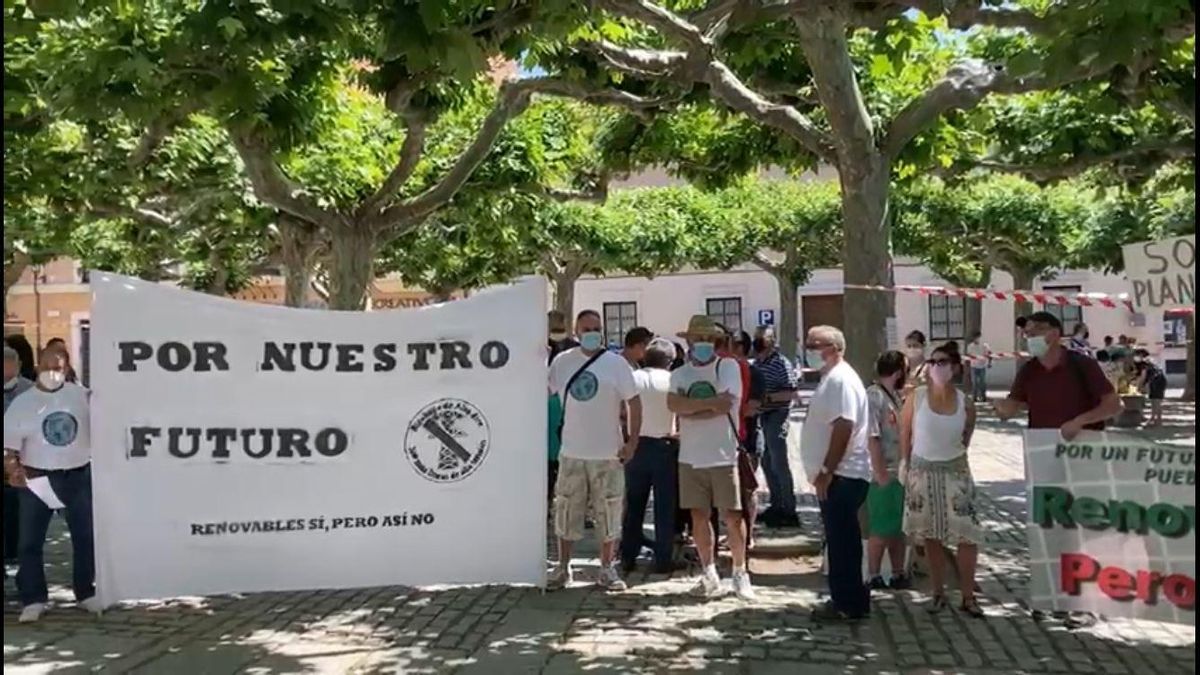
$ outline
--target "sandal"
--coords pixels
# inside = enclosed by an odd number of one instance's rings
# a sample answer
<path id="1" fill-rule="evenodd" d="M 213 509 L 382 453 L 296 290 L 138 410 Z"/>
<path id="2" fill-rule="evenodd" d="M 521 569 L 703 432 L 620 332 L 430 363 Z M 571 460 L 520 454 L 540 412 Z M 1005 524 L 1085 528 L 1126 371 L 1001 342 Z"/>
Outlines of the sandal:
<path id="1" fill-rule="evenodd" d="M 927 608 L 927 612 L 931 614 L 936 614 L 941 612 L 948 607 L 948 603 L 946 597 L 942 592 L 934 595 L 931 603 Z"/>
<path id="2" fill-rule="evenodd" d="M 964 598 L 960 607 L 960 610 L 969 615 L 975 618 L 984 618 L 985 614 L 975 597 L 971 597 L 969 598 Z"/>

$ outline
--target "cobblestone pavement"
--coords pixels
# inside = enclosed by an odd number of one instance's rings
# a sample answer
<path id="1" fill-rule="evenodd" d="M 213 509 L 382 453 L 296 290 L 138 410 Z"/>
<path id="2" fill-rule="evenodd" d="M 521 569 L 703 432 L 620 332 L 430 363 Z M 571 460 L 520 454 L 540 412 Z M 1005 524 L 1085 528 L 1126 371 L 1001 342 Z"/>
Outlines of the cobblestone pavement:
<path id="1" fill-rule="evenodd" d="M 6 601 L 4 616 L 4 665 L 7 672 L 271 673 L 282 672 L 374 673 L 383 672 L 534 673 L 699 671 L 709 673 L 1014 673 L 1195 673 L 1195 628 L 1147 622 L 1110 621 L 1072 632 L 1054 621 L 1034 622 L 1022 605 L 1028 579 L 1022 520 L 1025 504 L 1019 427 L 984 418 L 971 451 L 976 478 L 983 492 L 989 542 L 981 554 L 979 575 L 987 618 L 977 621 L 954 611 L 932 617 L 922 610 L 927 598 L 920 590 L 877 594 L 871 620 L 852 626 L 818 625 L 808 618 L 823 583 L 816 560 L 754 561 L 759 600 L 745 604 L 731 597 L 706 602 L 685 595 L 692 582 L 685 572 L 671 578 L 636 572 L 626 593 L 604 594 L 585 584 L 552 594 L 516 587 L 375 588 L 180 599 L 118 608 L 96 619 L 70 607 L 68 558 L 61 526 L 56 526 L 49 554 L 55 607 L 34 627 L 16 623 L 17 604 Z M 1169 425 L 1154 436 L 1195 447 L 1194 407 L 1172 404 Z M 595 578 L 594 561 L 583 570 L 583 579 Z M 811 522 L 814 510 L 808 497 L 804 520 Z"/>

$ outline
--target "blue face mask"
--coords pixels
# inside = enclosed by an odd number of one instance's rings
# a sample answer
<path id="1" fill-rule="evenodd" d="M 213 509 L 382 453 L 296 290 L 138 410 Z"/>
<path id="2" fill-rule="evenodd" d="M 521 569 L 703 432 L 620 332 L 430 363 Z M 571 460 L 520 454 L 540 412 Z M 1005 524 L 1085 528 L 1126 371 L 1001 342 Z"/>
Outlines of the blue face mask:
<path id="1" fill-rule="evenodd" d="M 692 353 L 695 360 L 701 363 L 706 363 L 712 360 L 715 355 L 715 344 L 708 342 L 695 342 L 692 347 Z"/>
<path id="2" fill-rule="evenodd" d="M 604 345 L 604 339 L 603 334 L 597 331 L 585 332 L 580 335 L 580 344 L 583 349 L 587 351 L 596 351 L 602 349 Z"/>

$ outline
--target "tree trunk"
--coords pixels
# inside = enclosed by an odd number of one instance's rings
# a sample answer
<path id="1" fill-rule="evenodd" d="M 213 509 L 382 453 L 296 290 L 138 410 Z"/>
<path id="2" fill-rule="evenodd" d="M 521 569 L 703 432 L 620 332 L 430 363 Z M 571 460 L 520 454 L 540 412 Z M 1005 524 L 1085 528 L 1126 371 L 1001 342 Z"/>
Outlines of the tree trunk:
<path id="1" fill-rule="evenodd" d="M 1195 345 L 1196 333 L 1196 320 L 1194 312 L 1187 317 L 1186 325 L 1186 379 L 1184 389 L 1182 396 L 1182 400 L 1187 401 L 1195 401 L 1196 363 Z"/>
<path id="2" fill-rule="evenodd" d="M 307 298 L 312 278 L 314 258 L 319 244 L 319 231 L 316 226 L 281 212 L 277 220 L 285 285 L 285 305 L 289 307 L 303 307 Z"/>
<path id="3" fill-rule="evenodd" d="M 8 294 L 10 290 L 19 280 L 23 273 L 30 263 L 30 257 L 22 251 L 15 251 L 12 262 L 4 266 L 4 293 L 3 308 L 5 317 L 7 317 L 7 304 Z"/>
<path id="4" fill-rule="evenodd" d="M 569 270 L 564 272 L 552 274 L 550 280 L 553 286 L 554 296 L 554 308 L 565 316 L 570 326 L 574 319 L 574 286 L 580 275 Z"/>
<path id="5" fill-rule="evenodd" d="M 780 306 L 779 319 L 777 330 L 777 346 L 789 359 L 795 361 L 799 336 L 798 296 L 797 287 L 792 281 L 788 274 L 778 271 L 772 273 L 777 283 Z"/>
<path id="6" fill-rule="evenodd" d="M 887 215 L 889 198 L 889 166 L 881 155 L 874 153 L 852 166 L 843 165 L 839 170 L 844 224 L 844 283 L 848 285 L 888 285 L 892 276 L 892 260 L 890 250 L 890 227 Z M 886 321 L 894 315 L 894 295 L 890 293 L 846 288 L 844 298 L 843 322 L 847 346 L 847 360 L 865 381 L 871 378 L 877 356 L 889 347 L 886 343 Z"/>
<path id="7" fill-rule="evenodd" d="M 1015 321 L 1021 317 L 1026 317 L 1034 311 L 1032 303 L 1014 301 L 1014 324 L 1013 329 L 1015 337 L 1014 345 L 1017 351 L 1026 351 L 1026 342 L 1023 336 L 1016 332 Z M 1025 270 L 1008 270 L 1013 278 L 1015 290 L 1032 290 L 1036 274 L 1032 272 Z"/>
<path id="8" fill-rule="evenodd" d="M 376 250 L 376 238 L 368 228 L 352 225 L 345 225 L 331 233 L 329 282 L 329 308 L 334 310 L 363 311 L 368 287 L 374 278 L 374 265 Z"/>
<path id="9" fill-rule="evenodd" d="M 206 287 L 206 293 L 213 295 L 222 296 L 226 295 L 228 287 L 229 275 L 227 268 L 218 258 L 214 251 L 213 260 L 214 269 L 210 279 Z"/>

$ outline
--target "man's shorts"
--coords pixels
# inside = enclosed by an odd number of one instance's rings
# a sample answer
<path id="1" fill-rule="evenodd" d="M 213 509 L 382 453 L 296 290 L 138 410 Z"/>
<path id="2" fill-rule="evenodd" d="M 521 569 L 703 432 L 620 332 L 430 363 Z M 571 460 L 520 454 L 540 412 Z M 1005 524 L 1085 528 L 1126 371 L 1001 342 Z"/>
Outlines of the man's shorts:
<path id="1" fill-rule="evenodd" d="M 555 533 L 559 538 L 569 541 L 580 541 L 584 535 L 585 520 L 590 506 L 594 518 L 597 537 L 603 542 L 613 541 L 620 537 L 624 499 L 624 469 L 619 460 L 587 460 L 560 456 L 558 472 L 555 489 L 555 508 L 554 515 Z"/>
<path id="2" fill-rule="evenodd" d="M 737 465 L 697 468 L 685 463 L 679 463 L 680 505 L 682 509 L 700 509 L 741 510 L 739 479 Z"/>
<path id="3" fill-rule="evenodd" d="M 903 536 L 904 488 L 898 479 L 892 479 L 888 484 L 881 486 L 874 482 L 870 484 L 867 497 L 868 529 L 870 535 L 882 538 L 895 538 Z"/>

